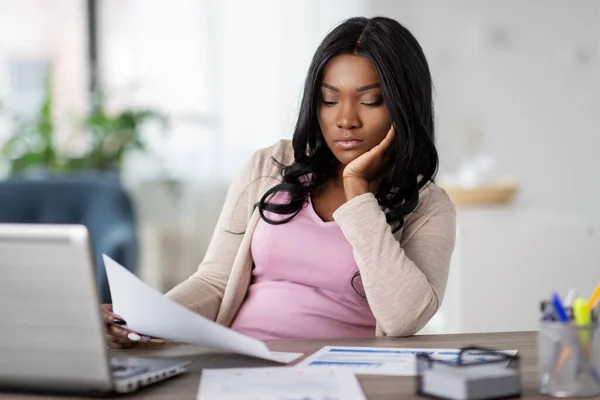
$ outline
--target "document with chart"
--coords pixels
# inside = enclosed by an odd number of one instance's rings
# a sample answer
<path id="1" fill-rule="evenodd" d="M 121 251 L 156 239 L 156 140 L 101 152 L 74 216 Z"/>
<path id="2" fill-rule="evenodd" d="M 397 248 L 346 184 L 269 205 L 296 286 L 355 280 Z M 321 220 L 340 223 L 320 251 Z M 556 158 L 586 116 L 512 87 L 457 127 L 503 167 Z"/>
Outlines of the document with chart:
<path id="1" fill-rule="evenodd" d="M 416 366 L 415 357 L 417 353 L 426 353 L 437 359 L 452 361 L 458 360 L 459 349 L 404 348 L 345 347 L 326 346 L 299 363 L 297 367 L 304 367 L 328 369 L 339 369 L 348 370 L 359 375 L 387 375 L 410 376 L 416 375 Z M 494 359 L 495 356 L 473 352 L 464 354 L 463 359 L 467 361 L 481 361 Z M 502 352 L 508 354 L 516 354 L 517 350 L 507 350 Z"/>

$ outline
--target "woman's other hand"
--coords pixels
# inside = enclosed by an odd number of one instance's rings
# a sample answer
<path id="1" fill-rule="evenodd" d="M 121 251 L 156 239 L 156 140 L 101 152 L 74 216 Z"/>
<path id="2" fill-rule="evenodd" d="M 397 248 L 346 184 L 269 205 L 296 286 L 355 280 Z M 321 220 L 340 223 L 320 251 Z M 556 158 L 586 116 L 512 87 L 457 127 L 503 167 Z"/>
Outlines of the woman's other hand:
<path id="1" fill-rule="evenodd" d="M 106 329 L 106 339 L 109 347 L 121 349 L 126 348 L 131 348 L 140 343 L 147 342 L 150 338 L 147 336 L 142 335 L 136 332 L 125 328 L 126 322 L 122 317 L 112 312 L 112 304 L 101 304 L 102 318 L 105 323 Z"/>

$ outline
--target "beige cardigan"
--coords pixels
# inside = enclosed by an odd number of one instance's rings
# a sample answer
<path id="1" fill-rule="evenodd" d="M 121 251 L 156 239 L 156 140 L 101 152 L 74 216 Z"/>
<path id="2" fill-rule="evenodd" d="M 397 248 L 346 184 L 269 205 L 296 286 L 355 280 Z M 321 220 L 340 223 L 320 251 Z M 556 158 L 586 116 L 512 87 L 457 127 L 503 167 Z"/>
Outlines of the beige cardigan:
<path id="1" fill-rule="evenodd" d="M 393 234 L 375 197 L 370 193 L 361 195 L 347 202 L 334 212 L 333 217 L 352 246 L 370 308 L 377 322 L 376 336 L 408 336 L 416 333 L 429 321 L 439 308 L 445 291 L 451 255 L 455 245 L 455 208 L 446 194 L 434 183 L 421 191 L 418 207 L 406 218 L 405 228 Z M 282 140 L 277 145 L 256 152 L 229 188 L 223 208 L 204 259 L 192 276 L 171 290 L 167 296 L 195 312 L 229 327 L 243 302 L 250 283 L 253 263 L 250 246 L 254 230 L 260 217 L 254 206 L 266 191 L 281 181 L 281 171 L 273 164 L 272 157 L 287 165 L 293 161 L 293 149 L 290 141 Z"/>

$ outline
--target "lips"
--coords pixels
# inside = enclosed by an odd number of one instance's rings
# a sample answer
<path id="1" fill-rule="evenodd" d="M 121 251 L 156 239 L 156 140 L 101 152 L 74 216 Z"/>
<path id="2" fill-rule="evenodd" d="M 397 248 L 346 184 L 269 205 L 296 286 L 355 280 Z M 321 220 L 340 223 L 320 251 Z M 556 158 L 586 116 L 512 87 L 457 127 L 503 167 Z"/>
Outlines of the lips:
<path id="1" fill-rule="evenodd" d="M 343 137 L 338 139 L 334 142 L 336 146 L 342 149 L 347 150 L 351 150 L 360 147 L 364 142 L 365 141 L 361 139 L 356 137 L 349 136 L 347 137 Z"/>

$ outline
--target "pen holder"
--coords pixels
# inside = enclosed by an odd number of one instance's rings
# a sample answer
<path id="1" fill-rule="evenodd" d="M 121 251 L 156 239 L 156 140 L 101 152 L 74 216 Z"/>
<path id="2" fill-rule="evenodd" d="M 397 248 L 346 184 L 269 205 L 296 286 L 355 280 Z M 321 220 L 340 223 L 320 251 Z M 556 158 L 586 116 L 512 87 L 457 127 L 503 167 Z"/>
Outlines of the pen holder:
<path id="1" fill-rule="evenodd" d="M 538 352 L 539 390 L 541 394 L 557 397 L 584 397 L 600 395 L 600 330 L 597 322 L 582 326 L 577 326 L 560 322 L 542 320 L 538 335 Z"/>

